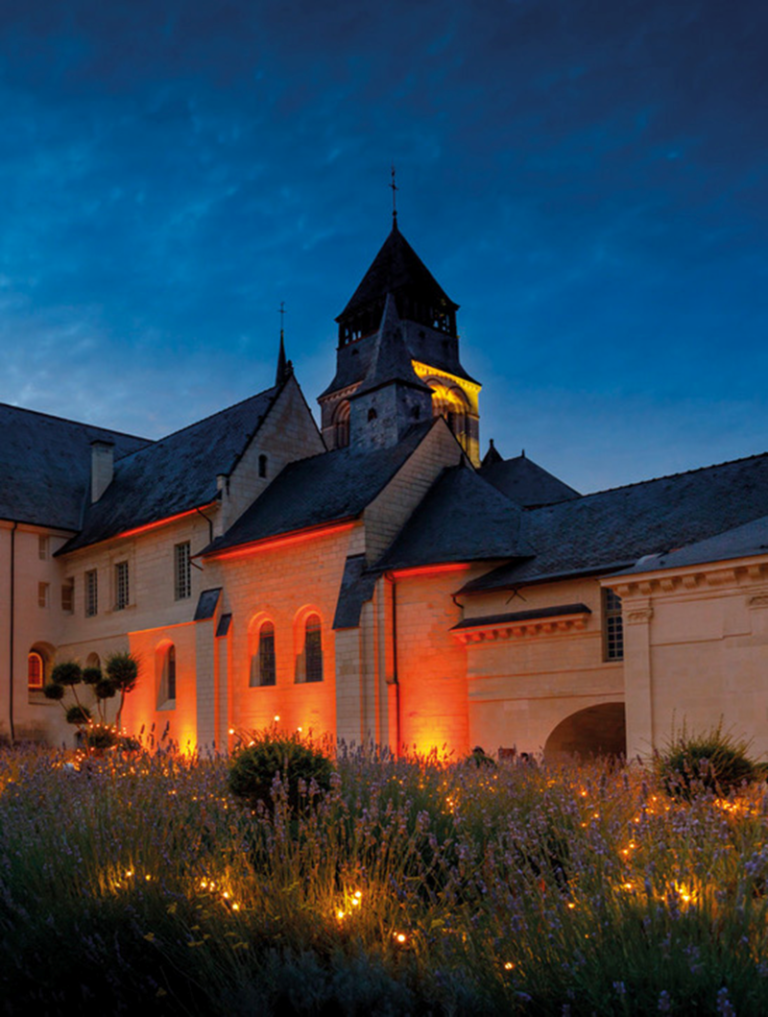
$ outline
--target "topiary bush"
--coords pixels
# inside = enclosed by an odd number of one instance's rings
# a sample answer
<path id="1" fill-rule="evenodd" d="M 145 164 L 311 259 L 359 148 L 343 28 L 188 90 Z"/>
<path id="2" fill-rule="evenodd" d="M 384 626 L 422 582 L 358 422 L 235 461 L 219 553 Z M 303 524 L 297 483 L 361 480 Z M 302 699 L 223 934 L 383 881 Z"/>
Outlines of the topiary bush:
<path id="1" fill-rule="evenodd" d="M 91 719 L 91 712 L 87 707 L 77 704 L 66 709 L 66 717 L 67 723 L 74 725 L 81 725 L 88 724 Z"/>
<path id="2" fill-rule="evenodd" d="M 656 770 L 666 792 L 672 797 L 690 799 L 697 791 L 704 790 L 724 795 L 762 776 L 762 768 L 749 757 L 749 743 L 722 731 L 722 721 L 707 733 L 689 735 L 685 727 L 677 736 L 673 735 L 668 744 L 656 757 Z"/>
<path id="3" fill-rule="evenodd" d="M 81 683 L 83 679 L 83 674 L 80 665 L 74 661 L 66 661 L 58 664 L 54 667 L 51 676 L 51 681 L 56 684 L 63 686 L 74 686 Z"/>
<path id="4" fill-rule="evenodd" d="M 282 735 L 275 732 L 262 732 L 254 735 L 250 744 L 239 750 L 230 764 L 228 782 L 230 791 L 254 809 L 261 801 L 268 810 L 273 810 L 272 786 L 276 775 L 280 776 L 286 791 L 288 805 L 292 812 L 298 811 L 309 802 L 307 795 L 313 782 L 322 791 L 329 791 L 334 767 L 329 759 L 321 752 L 295 735 Z"/>

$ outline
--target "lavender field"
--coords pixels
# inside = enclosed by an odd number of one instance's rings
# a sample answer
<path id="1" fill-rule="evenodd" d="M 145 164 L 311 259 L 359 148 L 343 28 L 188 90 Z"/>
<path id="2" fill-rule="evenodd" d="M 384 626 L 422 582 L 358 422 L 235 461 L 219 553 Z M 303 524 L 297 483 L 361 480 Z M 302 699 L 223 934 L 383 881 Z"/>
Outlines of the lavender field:
<path id="1" fill-rule="evenodd" d="M 724 800 L 704 791 L 687 801 L 672 800 L 640 767 L 447 764 L 436 759 L 395 761 L 342 752 L 329 793 L 312 794 L 296 815 L 276 783 L 274 808 L 245 809 L 228 792 L 226 760 L 188 758 L 170 751 L 90 761 L 78 772 L 55 753 L 7 749 L 0 752 L 0 1013 L 58 1014 L 82 1007 L 101 1013 L 184 1014 L 533 1014 L 763 1014 L 768 1012 L 768 797 L 760 783 Z"/>

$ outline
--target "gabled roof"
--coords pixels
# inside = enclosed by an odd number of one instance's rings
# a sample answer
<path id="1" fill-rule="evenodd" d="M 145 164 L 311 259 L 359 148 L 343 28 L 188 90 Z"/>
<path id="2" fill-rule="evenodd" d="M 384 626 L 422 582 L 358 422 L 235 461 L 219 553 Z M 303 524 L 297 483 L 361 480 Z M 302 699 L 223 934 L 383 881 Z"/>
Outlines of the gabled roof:
<path id="1" fill-rule="evenodd" d="M 391 231 L 353 295 L 342 312 L 337 318 L 338 322 L 373 303 L 384 300 L 386 295 L 407 287 L 438 299 L 455 311 L 459 307 L 448 297 L 394 223 Z"/>
<path id="2" fill-rule="evenodd" d="M 391 383 L 396 382 L 420 389 L 431 397 L 431 389 L 419 379 L 412 365 L 411 357 L 406 347 L 394 298 L 389 293 L 386 298 L 385 307 L 368 369 L 362 383 L 351 398 L 357 397 Z"/>
<path id="3" fill-rule="evenodd" d="M 87 505 L 81 532 L 58 553 L 65 553 L 210 503 L 218 496 L 217 474 L 229 475 L 262 423 L 281 388 L 273 387 L 172 434 L 116 462 L 113 480 L 98 502 Z"/>
<path id="4" fill-rule="evenodd" d="M 464 591 L 506 588 L 579 574 L 597 574 L 632 566 L 641 557 L 696 543 L 763 517 L 768 507 L 768 454 L 764 454 L 598 493 L 543 507 L 524 510 L 522 536 L 536 550 L 536 557 L 526 562 L 513 561 L 467 584 Z"/>
<path id="5" fill-rule="evenodd" d="M 498 492 L 469 466 L 445 468 L 391 546 L 376 566 L 380 569 L 393 570 L 432 564 L 515 557 L 526 558 L 535 553 L 521 535 L 522 510 Z"/>
<path id="6" fill-rule="evenodd" d="M 0 518 L 21 522 L 75 531 L 80 528 L 85 497 L 90 491 L 91 443 L 96 440 L 114 443 L 115 459 L 152 444 L 151 440 L 0 403 Z"/>
<path id="7" fill-rule="evenodd" d="M 555 503 L 580 497 L 579 493 L 528 458 L 524 454 L 504 461 L 492 445 L 484 460 L 479 472 L 482 477 L 509 498 L 520 505 L 528 507 Z M 496 453 L 494 458 L 490 452 Z"/>
<path id="8" fill-rule="evenodd" d="M 261 495 L 227 531 L 204 549 L 203 554 L 217 553 L 225 549 L 304 529 L 358 517 L 395 475 L 428 433 L 435 422 L 429 421 L 414 426 L 396 446 L 368 451 L 350 446 L 288 464 Z"/>

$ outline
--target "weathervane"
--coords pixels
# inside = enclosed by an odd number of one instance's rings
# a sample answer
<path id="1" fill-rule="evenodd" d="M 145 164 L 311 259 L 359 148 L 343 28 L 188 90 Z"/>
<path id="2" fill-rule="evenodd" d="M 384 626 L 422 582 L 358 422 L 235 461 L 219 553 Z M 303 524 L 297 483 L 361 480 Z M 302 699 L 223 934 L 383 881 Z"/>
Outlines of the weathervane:
<path id="1" fill-rule="evenodd" d="M 393 164 L 391 167 L 391 184 L 389 185 L 392 191 L 393 209 L 392 216 L 393 214 L 393 227 L 397 226 L 396 192 L 397 192 L 398 188 L 396 184 L 396 172 Z"/>

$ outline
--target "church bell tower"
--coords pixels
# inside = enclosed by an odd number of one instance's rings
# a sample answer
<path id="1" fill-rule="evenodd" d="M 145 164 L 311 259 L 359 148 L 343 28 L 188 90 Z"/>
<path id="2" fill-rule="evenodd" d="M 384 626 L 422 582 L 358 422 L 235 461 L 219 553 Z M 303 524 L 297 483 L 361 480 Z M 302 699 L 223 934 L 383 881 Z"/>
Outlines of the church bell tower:
<path id="1" fill-rule="evenodd" d="M 448 297 L 399 230 L 395 211 L 392 230 L 341 314 L 337 317 L 338 329 L 337 365 L 335 377 L 319 398 L 323 436 L 330 450 L 350 444 L 350 422 L 353 397 L 367 376 L 374 360 L 385 355 L 389 336 L 379 333 L 396 312 L 399 334 L 416 376 L 431 392 L 432 416 L 443 415 L 474 466 L 479 466 L 479 395 L 481 386 L 463 368 L 459 359 L 459 339 L 456 326 L 457 305 Z M 384 314 L 388 296 L 394 305 L 389 314 Z"/>

